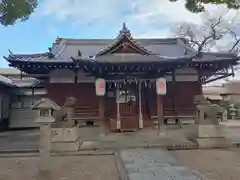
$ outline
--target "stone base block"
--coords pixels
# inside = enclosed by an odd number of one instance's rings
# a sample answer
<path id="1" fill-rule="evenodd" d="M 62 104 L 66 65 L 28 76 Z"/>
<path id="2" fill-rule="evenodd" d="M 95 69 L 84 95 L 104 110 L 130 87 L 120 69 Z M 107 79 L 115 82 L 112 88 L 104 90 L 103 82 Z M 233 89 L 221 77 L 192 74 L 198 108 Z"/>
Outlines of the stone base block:
<path id="1" fill-rule="evenodd" d="M 52 132 L 51 138 L 51 142 L 60 142 L 58 143 L 67 142 L 76 142 L 79 137 L 79 128 L 77 127 L 73 127 L 69 128 L 51 128 Z"/>
<path id="2" fill-rule="evenodd" d="M 196 143 L 197 143 L 199 148 L 225 148 L 229 147 L 229 143 L 226 138 L 222 137 L 223 138 L 198 138 L 196 139 Z"/>
<path id="3" fill-rule="evenodd" d="M 74 142 L 55 142 L 51 143 L 51 151 L 54 152 L 59 152 L 63 151 L 61 152 L 74 151 L 78 151 L 81 143 L 80 140 L 78 140 Z"/>
<path id="4" fill-rule="evenodd" d="M 199 148 L 213 148 L 228 147 L 229 145 L 229 144 L 226 138 L 226 126 L 218 124 L 209 124 L 207 125 L 197 125 L 196 128 L 197 128 L 196 131 L 195 140 L 198 145 Z"/>
<path id="5" fill-rule="evenodd" d="M 51 145 L 51 151 L 78 151 L 79 149 L 81 139 L 79 137 L 79 129 L 76 125 L 76 127 L 66 128 L 52 128 Z"/>
<path id="6" fill-rule="evenodd" d="M 197 125 L 197 137 L 202 138 L 214 138 L 225 137 L 226 135 L 226 130 L 227 130 L 226 126 L 218 124 L 214 125 Z"/>

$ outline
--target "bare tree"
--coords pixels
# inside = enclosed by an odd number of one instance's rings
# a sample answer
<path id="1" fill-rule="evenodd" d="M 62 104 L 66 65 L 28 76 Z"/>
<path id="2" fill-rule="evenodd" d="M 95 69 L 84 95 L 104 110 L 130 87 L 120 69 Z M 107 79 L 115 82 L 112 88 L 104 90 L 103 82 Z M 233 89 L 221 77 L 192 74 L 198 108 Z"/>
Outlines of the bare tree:
<path id="1" fill-rule="evenodd" d="M 218 50 L 226 51 L 234 53 L 239 53 L 240 45 L 240 35 L 235 30 L 237 26 L 237 17 L 239 17 L 238 11 L 235 16 L 230 19 L 226 18 L 227 13 L 218 16 L 218 17 L 210 15 L 208 12 L 205 12 L 202 20 L 202 24 L 189 23 L 185 22 L 184 23 L 176 24 L 171 27 L 171 31 L 173 35 L 184 38 L 188 40 L 189 44 L 199 52 L 206 51 L 204 52 Z M 222 46 L 223 43 L 225 47 Z"/>
<path id="2" fill-rule="evenodd" d="M 186 22 L 178 24 L 172 25 L 171 30 L 172 34 L 178 37 L 185 38 L 188 42 L 190 46 L 197 50 L 198 53 L 203 52 L 215 51 L 228 52 L 236 54 L 240 54 L 240 22 L 238 22 L 240 17 L 238 12 L 230 17 L 232 18 L 227 17 L 229 11 L 223 14 L 217 14 L 212 15 L 208 12 L 204 12 L 202 18 L 202 24 L 188 23 Z M 233 68 L 236 72 L 240 70 L 240 65 Z M 224 79 L 226 82 L 233 79 L 230 77 Z"/>

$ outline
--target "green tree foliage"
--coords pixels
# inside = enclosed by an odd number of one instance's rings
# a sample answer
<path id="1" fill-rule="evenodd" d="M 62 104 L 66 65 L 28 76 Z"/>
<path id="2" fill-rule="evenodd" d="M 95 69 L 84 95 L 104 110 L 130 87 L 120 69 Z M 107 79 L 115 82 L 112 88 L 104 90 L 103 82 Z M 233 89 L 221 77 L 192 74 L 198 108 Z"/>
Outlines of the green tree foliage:
<path id="1" fill-rule="evenodd" d="M 18 20 L 23 21 L 27 20 L 31 14 L 37 6 L 38 2 L 38 0 L 0 0 L 0 23 L 5 26 L 12 25 Z"/>
<path id="2" fill-rule="evenodd" d="M 184 0 L 186 1 L 185 6 L 189 11 L 196 13 L 201 12 L 205 10 L 204 7 L 204 5 L 209 4 L 225 5 L 230 9 L 239 9 L 240 7 L 240 1 L 238 0 Z M 171 2 L 175 2 L 179 0 L 170 0 Z"/>

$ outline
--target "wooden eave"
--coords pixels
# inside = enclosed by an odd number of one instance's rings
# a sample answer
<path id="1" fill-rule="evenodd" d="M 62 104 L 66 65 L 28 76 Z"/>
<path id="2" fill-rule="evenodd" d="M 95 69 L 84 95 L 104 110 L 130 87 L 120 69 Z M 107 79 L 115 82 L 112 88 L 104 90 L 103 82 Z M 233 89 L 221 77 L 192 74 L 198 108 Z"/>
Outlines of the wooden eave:
<path id="1" fill-rule="evenodd" d="M 71 61 L 67 62 L 58 62 L 60 61 L 54 62 L 43 62 L 25 61 L 11 61 L 9 65 L 11 67 L 17 68 L 18 69 L 28 74 L 47 74 L 51 71 L 55 69 L 60 68 L 75 69 L 75 63 Z"/>

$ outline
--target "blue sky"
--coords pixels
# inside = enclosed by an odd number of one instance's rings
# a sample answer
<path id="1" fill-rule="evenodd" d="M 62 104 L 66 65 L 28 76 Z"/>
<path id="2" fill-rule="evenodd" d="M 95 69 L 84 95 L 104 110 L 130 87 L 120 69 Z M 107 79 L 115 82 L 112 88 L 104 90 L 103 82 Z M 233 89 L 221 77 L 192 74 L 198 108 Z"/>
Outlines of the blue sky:
<path id="1" fill-rule="evenodd" d="M 123 22 L 126 22 L 134 37 L 166 37 L 170 36 L 170 25 L 186 21 L 193 23 L 201 23 L 201 14 L 193 14 L 187 11 L 182 0 L 176 3 L 172 3 L 167 0 L 137 0 L 133 1 L 125 0 L 120 1 L 114 0 L 92 0 L 90 4 L 88 0 L 42 0 L 36 11 L 27 22 L 17 22 L 14 26 L 0 27 L 0 37 L 1 41 L 0 46 L 0 57 L 7 56 L 9 48 L 14 53 L 31 53 L 46 52 L 57 37 L 80 38 L 113 38 L 118 34 Z M 2 57 L 0 65 L 2 67 L 7 67 L 7 63 Z"/>

